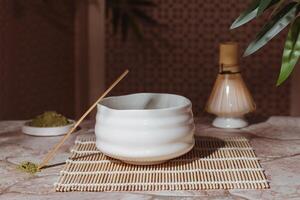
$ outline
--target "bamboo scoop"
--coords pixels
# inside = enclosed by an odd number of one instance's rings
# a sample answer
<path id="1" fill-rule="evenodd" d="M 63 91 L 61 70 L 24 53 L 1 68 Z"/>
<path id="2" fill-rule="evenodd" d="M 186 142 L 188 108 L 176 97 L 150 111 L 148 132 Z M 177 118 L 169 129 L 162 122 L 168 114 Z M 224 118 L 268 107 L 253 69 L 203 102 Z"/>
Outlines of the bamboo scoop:
<path id="1" fill-rule="evenodd" d="M 60 147 L 66 140 L 71 134 L 85 118 L 96 106 L 100 100 L 101 101 L 119 82 L 128 74 L 129 71 L 127 69 L 109 88 L 105 91 L 91 107 L 87 110 L 75 124 L 69 132 L 61 139 L 59 143 L 57 143 L 53 149 L 47 153 L 47 154 L 44 159 L 38 167 L 37 170 L 39 170 L 45 166 L 46 166 L 49 161 L 49 160 L 53 158 L 56 152 Z"/>

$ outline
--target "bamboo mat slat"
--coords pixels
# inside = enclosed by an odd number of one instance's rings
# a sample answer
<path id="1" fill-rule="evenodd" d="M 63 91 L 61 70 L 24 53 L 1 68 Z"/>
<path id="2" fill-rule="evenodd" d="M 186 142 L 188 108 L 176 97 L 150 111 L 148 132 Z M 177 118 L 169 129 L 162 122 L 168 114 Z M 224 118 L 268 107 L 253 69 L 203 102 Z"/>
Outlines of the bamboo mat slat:
<path id="1" fill-rule="evenodd" d="M 256 156 L 247 139 L 243 137 L 230 137 L 224 138 L 202 137 L 196 137 L 196 143 L 194 148 L 187 154 L 162 164 L 145 166 L 130 165 L 108 157 L 96 149 L 94 136 L 81 136 L 76 139 L 75 145 L 71 151 L 71 155 L 61 173 L 58 182 L 54 185 L 57 192 L 84 191 L 94 192 L 111 191 L 150 191 L 173 190 L 194 190 L 217 189 L 265 189 L 269 187 L 266 177 Z"/>

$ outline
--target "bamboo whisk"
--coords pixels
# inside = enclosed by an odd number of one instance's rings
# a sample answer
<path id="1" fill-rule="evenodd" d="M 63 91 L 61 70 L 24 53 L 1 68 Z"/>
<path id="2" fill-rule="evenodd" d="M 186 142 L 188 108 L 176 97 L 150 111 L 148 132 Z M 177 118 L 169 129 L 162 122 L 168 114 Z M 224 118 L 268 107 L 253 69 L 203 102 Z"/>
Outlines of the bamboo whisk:
<path id="1" fill-rule="evenodd" d="M 48 152 L 44 159 L 38 167 L 38 170 L 44 167 L 48 163 L 50 159 L 52 159 L 57 151 L 60 147 L 66 140 L 71 134 L 85 118 L 91 111 L 95 108 L 99 101 L 101 101 L 114 87 L 127 75 L 129 71 L 127 69 L 126 71 L 122 73 L 120 77 L 101 95 L 96 101 L 81 117 L 75 124 L 72 128 L 54 147 L 51 151 Z"/>

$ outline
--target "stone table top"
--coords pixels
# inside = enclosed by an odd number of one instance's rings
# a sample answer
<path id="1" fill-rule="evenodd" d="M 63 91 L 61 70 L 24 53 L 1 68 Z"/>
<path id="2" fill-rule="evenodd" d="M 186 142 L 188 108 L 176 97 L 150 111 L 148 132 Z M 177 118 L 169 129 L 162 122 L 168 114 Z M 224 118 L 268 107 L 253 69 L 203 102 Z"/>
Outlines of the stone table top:
<path id="1" fill-rule="evenodd" d="M 100 193 L 82 192 L 71 192 L 63 193 L 55 192 L 53 184 L 58 181 L 59 173 L 62 169 L 62 165 L 45 169 L 41 172 L 34 175 L 27 174 L 16 170 L 16 166 L 22 161 L 29 160 L 38 163 L 42 160 L 43 156 L 56 144 L 61 137 L 35 137 L 26 135 L 21 132 L 23 121 L 0 121 L 0 200 L 23 199 L 37 200 L 44 199 L 57 199 L 61 200 L 68 199 L 76 200 L 95 199 L 200 199 L 241 199 L 300 199 L 300 118 L 284 117 L 271 117 L 267 121 L 255 124 L 243 129 L 235 130 L 228 130 L 213 128 L 208 119 L 196 119 L 196 134 L 203 136 L 244 136 L 248 138 L 257 155 L 270 183 L 270 189 L 262 190 L 212 190 L 190 191 L 172 191 L 150 192 L 104 192 Z M 82 129 L 72 136 L 60 149 L 57 155 L 50 163 L 64 162 L 69 155 L 70 149 L 73 145 L 77 135 L 83 134 L 93 129 L 94 123 L 91 121 L 87 121 L 82 124 Z"/>

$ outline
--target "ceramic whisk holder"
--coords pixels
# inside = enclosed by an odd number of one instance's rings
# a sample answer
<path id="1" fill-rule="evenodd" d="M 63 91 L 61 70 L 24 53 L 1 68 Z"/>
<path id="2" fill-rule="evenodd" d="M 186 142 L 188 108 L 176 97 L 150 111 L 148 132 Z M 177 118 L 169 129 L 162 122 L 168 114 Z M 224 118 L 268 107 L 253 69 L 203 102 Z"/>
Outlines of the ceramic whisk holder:
<path id="1" fill-rule="evenodd" d="M 142 93 L 106 98 L 99 103 L 97 112 L 95 129 L 96 137 L 96 147 L 106 155 L 123 161 L 128 163 L 141 165 L 148 164 L 157 164 L 184 154 L 191 150 L 194 145 L 194 132 L 195 128 L 193 118 L 191 101 L 182 96 L 170 94 Z"/>
<path id="2" fill-rule="evenodd" d="M 221 128 L 240 128 L 244 127 L 248 125 L 243 116 L 247 113 L 255 109 L 255 105 L 250 94 L 243 81 L 241 75 L 237 73 L 238 74 L 219 74 L 216 81 L 212 92 L 207 104 L 206 110 L 218 116 L 213 122 L 213 126 Z"/>
<path id="3" fill-rule="evenodd" d="M 220 45 L 220 70 L 215 83 L 212 91 L 207 103 L 206 110 L 208 112 L 217 115 L 217 118 L 213 122 L 213 126 L 221 128 L 240 128 L 244 127 L 248 125 L 243 116 L 246 114 L 255 110 L 255 105 L 251 95 L 244 82 L 240 73 L 238 62 L 238 47 L 237 43 L 228 42 L 230 43 L 224 43 Z"/>

